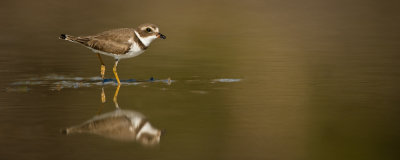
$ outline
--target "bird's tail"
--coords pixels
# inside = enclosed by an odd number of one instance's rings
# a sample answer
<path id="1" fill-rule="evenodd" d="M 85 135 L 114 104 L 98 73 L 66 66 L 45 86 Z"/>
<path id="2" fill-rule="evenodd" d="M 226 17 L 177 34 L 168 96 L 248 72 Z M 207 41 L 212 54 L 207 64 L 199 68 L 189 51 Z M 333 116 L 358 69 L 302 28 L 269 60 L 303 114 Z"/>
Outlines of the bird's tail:
<path id="1" fill-rule="evenodd" d="M 64 128 L 60 130 L 61 134 L 65 134 L 66 135 L 70 134 L 70 130 L 68 128 Z"/>
<path id="2" fill-rule="evenodd" d="M 67 40 L 73 42 L 76 40 L 76 37 L 70 35 L 62 34 L 61 34 L 59 38 L 60 39 Z"/>
<path id="3" fill-rule="evenodd" d="M 90 38 L 86 37 L 77 37 L 69 35 L 63 34 L 61 34 L 59 38 L 60 39 L 66 40 L 72 42 L 82 44 L 87 46 L 88 44 L 86 43 L 90 41 Z"/>

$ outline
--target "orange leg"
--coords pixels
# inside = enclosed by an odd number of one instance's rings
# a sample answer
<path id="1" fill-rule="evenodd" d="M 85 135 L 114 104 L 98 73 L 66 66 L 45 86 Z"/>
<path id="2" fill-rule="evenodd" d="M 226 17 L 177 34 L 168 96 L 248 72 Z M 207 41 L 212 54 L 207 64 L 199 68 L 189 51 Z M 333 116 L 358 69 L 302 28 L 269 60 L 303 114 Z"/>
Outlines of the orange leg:
<path id="1" fill-rule="evenodd" d="M 104 91 L 104 87 L 102 87 L 101 96 L 101 101 L 102 103 L 97 113 L 95 114 L 98 115 L 102 112 L 102 110 L 104 107 L 104 105 L 106 101 L 106 97 Z"/>
<path id="2" fill-rule="evenodd" d="M 121 85 L 119 83 L 118 85 L 114 95 L 113 100 L 114 103 L 116 108 L 119 109 L 119 106 L 117 100 L 118 95 L 119 91 Z"/>
<path id="3" fill-rule="evenodd" d="M 115 76 L 118 83 L 118 85 L 120 85 L 120 81 L 117 73 L 117 66 L 119 61 L 118 58 L 115 62 L 113 69 L 113 72 Z"/>
<path id="4" fill-rule="evenodd" d="M 97 55 L 101 63 L 101 69 L 100 70 L 102 79 L 104 79 L 105 71 L 105 66 L 100 54 L 98 52 Z"/>
<path id="5" fill-rule="evenodd" d="M 101 102 L 104 103 L 106 102 L 106 98 L 104 90 L 104 87 L 102 87 L 101 98 Z"/>

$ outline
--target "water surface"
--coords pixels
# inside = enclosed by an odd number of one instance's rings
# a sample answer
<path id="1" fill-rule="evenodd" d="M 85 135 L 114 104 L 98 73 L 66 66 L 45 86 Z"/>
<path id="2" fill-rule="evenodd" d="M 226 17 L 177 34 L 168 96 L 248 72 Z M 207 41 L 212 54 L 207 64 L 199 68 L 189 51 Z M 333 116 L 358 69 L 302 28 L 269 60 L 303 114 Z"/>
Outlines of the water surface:
<path id="1" fill-rule="evenodd" d="M 273 0 L 261 1 L 203 1 L 199 2 L 177 1 L 71 1 L 66 2 L 50 0 L 34 1 L 19 0 L 11 1 L 0 1 L 0 72 L 2 76 L 0 80 L 0 159 L 7 159 L 329 159 L 400 159 L 397 152 L 400 142 L 399 109 L 400 53 L 400 15 L 397 1 L 385 2 L 359 0 L 351 1 L 277 1 Z M 96 116 L 117 111 L 113 101 L 116 85 L 112 81 L 112 58 L 105 57 L 107 82 L 103 84 L 99 76 L 99 63 L 96 55 L 84 47 L 57 39 L 60 33 L 75 35 L 87 35 L 118 27 L 133 27 L 146 22 L 157 24 L 168 39 L 155 41 L 145 53 L 132 59 L 119 61 L 118 72 L 121 79 L 125 80 L 118 94 L 119 109 L 133 111 L 144 116 L 154 128 L 165 131 L 158 144 L 149 146 L 135 141 L 123 141 L 96 134 L 78 134 L 66 135 L 59 132 L 64 128 L 80 124 Z M 105 104 L 101 100 L 102 88 L 106 98 Z"/>

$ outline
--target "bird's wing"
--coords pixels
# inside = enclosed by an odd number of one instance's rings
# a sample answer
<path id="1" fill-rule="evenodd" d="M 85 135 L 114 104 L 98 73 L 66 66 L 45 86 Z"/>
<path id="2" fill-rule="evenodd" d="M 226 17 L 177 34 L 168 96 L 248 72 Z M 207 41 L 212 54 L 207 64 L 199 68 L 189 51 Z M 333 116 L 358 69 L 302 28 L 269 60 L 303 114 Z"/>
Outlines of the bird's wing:
<path id="1" fill-rule="evenodd" d="M 90 36 L 76 37 L 75 41 L 80 43 L 86 46 L 100 51 L 117 54 L 124 54 L 128 52 L 132 43 L 130 39 L 135 36 L 133 29 L 125 28 L 121 28 L 123 29 L 116 29 L 103 32 L 96 35 Z"/>

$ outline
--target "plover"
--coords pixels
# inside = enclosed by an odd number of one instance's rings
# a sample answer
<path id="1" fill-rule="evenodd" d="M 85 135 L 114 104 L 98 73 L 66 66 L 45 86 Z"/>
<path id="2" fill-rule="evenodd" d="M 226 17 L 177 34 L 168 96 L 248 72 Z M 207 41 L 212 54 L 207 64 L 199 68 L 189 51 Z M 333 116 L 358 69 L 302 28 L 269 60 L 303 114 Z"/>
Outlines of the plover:
<path id="1" fill-rule="evenodd" d="M 119 85 L 120 85 L 120 81 L 117 72 L 117 66 L 120 59 L 132 58 L 141 54 L 147 49 L 152 41 L 158 38 L 166 39 L 166 36 L 165 36 L 159 32 L 159 28 L 153 24 L 142 24 L 135 29 L 133 28 L 122 28 L 105 31 L 101 33 L 93 35 L 87 36 L 74 36 L 63 34 L 58 38 L 84 45 L 96 53 L 101 63 L 100 73 L 104 80 L 105 66 L 100 54 L 109 56 L 114 57 L 115 63 L 113 68 L 113 72 Z"/>
<path id="2" fill-rule="evenodd" d="M 99 115 L 96 116 L 89 120 L 78 125 L 66 128 L 61 130 L 62 133 L 69 135 L 80 133 L 86 133 L 98 135 L 102 136 L 116 140 L 127 141 L 135 141 L 148 146 L 159 144 L 162 135 L 165 134 L 165 130 L 161 130 L 153 127 L 146 117 L 142 114 L 138 112 L 131 110 L 117 109 L 117 110 Z"/>

